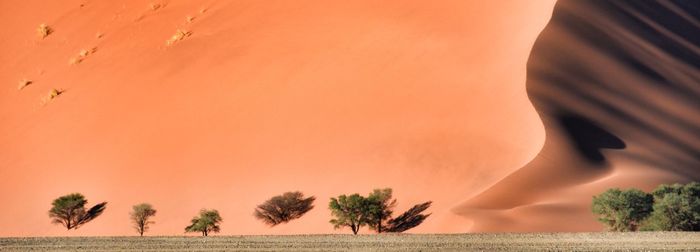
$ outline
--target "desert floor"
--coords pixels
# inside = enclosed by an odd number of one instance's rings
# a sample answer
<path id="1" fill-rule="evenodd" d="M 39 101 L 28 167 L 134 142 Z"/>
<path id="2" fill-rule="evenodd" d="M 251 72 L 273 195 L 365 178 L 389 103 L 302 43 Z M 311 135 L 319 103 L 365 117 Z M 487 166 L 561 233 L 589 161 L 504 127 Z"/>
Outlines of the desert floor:
<path id="1" fill-rule="evenodd" d="M 282 236 L 224 236 L 196 237 L 75 237 L 0 238 L 0 251 L 170 251 L 272 251 L 280 250 L 325 251 L 369 250 L 378 251 L 443 251 L 447 250 L 526 251 L 647 251 L 700 251 L 700 233 L 684 232 L 654 232 L 620 233 L 602 232 L 604 233 L 512 233 L 482 234 L 388 235 L 304 235 Z"/>

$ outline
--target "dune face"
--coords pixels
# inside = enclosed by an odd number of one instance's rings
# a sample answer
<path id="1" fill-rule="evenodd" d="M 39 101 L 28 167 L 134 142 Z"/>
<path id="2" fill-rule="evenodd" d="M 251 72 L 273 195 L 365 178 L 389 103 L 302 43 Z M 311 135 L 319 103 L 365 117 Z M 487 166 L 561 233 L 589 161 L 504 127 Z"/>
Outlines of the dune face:
<path id="1" fill-rule="evenodd" d="M 136 235 L 127 218 L 132 205 L 148 201 L 159 211 L 148 235 L 179 235 L 201 208 L 217 209 L 223 216 L 222 234 L 349 233 L 331 228 L 328 198 L 344 193 L 369 193 L 373 188 L 392 187 L 399 202 L 397 213 L 425 200 L 433 200 L 432 215 L 424 224 L 410 232 L 465 232 L 470 222 L 451 211 L 453 207 L 527 163 L 538 153 L 545 139 L 542 125 L 525 92 L 526 62 L 535 39 L 550 17 L 554 1 L 319 1 L 87 1 L 83 0 L 47 1 L 0 1 L 0 23 L 4 29 L 0 42 L 0 188 L 0 236 L 89 235 Z M 296 189 L 317 198 L 316 207 L 300 219 L 271 229 L 253 217 L 253 207 L 272 196 Z M 108 200 L 106 212 L 94 221 L 70 232 L 50 223 L 47 213 L 52 199 L 73 192 L 83 193 L 91 204 Z M 591 179 L 610 173 L 603 169 Z M 572 183 L 558 182 L 562 188 Z"/>
<path id="2" fill-rule="evenodd" d="M 577 1 L 558 1 L 555 6 L 552 18 L 535 43 L 528 62 L 527 93 L 543 121 L 546 133 L 546 139 L 542 150 L 530 163 L 509 175 L 490 188 L 455 208 L 455 212 L 474 221 L 471 231 L 593 231 L 603 230 L 590 212 L 591 197 L 611 187 L 636 187 L 649 190 L 661 183 L 696 181 L 700 179 L 700 24 L 700 3 L 695 1 Z"/>

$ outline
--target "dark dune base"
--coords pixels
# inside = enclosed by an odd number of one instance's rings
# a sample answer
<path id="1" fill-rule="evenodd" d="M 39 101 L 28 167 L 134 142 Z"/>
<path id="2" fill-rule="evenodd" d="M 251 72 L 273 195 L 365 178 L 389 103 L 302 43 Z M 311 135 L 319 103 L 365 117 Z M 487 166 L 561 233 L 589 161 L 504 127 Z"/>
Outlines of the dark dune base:
<path id="1" fill-rule="evenodd" d="M 278 251 L 282 250 L 325 251 L 371 250 L 376 251 L 443 251 L 447 250 L 510 251 L 540 251 L 545 250 L 568 251 L 575 250 L 582 251 L 691 251 L 700 249 L 700 233 L 662 232 L 640 232 L 638 233 L 533 233 L 511 234 L 505 233 L 491 234 L 417 235 L 304 235 L 282 236 L 232 236 L 196 237 L 110 237 L 0 238 L 0 251 L 231 251 Z"/>

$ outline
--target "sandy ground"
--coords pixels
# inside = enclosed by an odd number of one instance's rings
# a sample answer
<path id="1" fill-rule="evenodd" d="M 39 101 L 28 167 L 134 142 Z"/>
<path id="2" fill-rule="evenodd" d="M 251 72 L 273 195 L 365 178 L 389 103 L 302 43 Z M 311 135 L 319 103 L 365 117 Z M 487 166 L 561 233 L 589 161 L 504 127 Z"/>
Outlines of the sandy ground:
<path id="1" fill-rule="evenodd" d="M 147 237 L 51 238 L 0 238 L 0 251 L 30 251 L 34 250 L 51 251 L 219 251 L 226 250 L 249 251 L 384 251 L 546 251 L 700 251 L 700 233 L 672 233 L 642 232 L 640 233 L 544 233 L 510 234 L 400 235 L 313 235 L 291 236 L 247 236 L 195 237 Z"/>

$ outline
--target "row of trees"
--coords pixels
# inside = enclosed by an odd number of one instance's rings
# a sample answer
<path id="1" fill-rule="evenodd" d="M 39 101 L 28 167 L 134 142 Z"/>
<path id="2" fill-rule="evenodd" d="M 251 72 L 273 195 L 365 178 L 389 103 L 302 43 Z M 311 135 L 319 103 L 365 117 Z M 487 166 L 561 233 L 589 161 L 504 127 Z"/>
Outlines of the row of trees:
<path id="1" fill-rule="evenodd" d="M 423 214 L 431 205 L 430 201 L 416 205 L 404 213 L 395 218 L 390 217 L 397 202 L 392 196 L 392 190 L 389 188 L 375 190 L 366 197 L 355 194 L 349 196 L 343 195 L 331 199 L 329 207 L 334 218 L 330 221 L 336 229 L 346 226 L 351 228 L 354 234 L 358 232 L 359 228 L 366 225 L 378 233 L 387 232 L 403 232 L 421 224 L 430 214 Z M 271 227 L 298 219 L 314 208 L 315 197 L 306 197 L 300 192 L 287 192 L 281 195 L 275 196 L 256 207 L 254 213 L 255 217 Z M 61 224 L 68 230 L 75 229 L 96 218 L 105 211 L 107 202 L 103 202 L 87 208 L 87 201 L 84 196 L 78 193 L 73 193 L 55 199 L 49 212 L 52 223 Z M 221 231 L 220 224 L 223 220 L 218 211 L 214 209 L 203 209 L 191 221 L 190 225 L 185 228 L 185 232 L 201 232 L 203 236 Z M 155 223 L 150 219 L 158 213 L 149 203 L 134 205 L 130 214 L 130 219 L 136 230 L 141 236 L 148 231 L 150 225 Z"/>
<path id="2" fill-rule="evenodd" d="M 635 189 L 621 190 L 617 188 L 610 189 L 599 195 L 593 197 L 592 208 L 593 212 L 599 216 L 598 220 L 607 226 L 609 230 L 616 231 L 700 231 L 700 183 L 694 182 L 684 185 L 678 184 L 668 185 L 662 184 L 650 193 Z"/>

